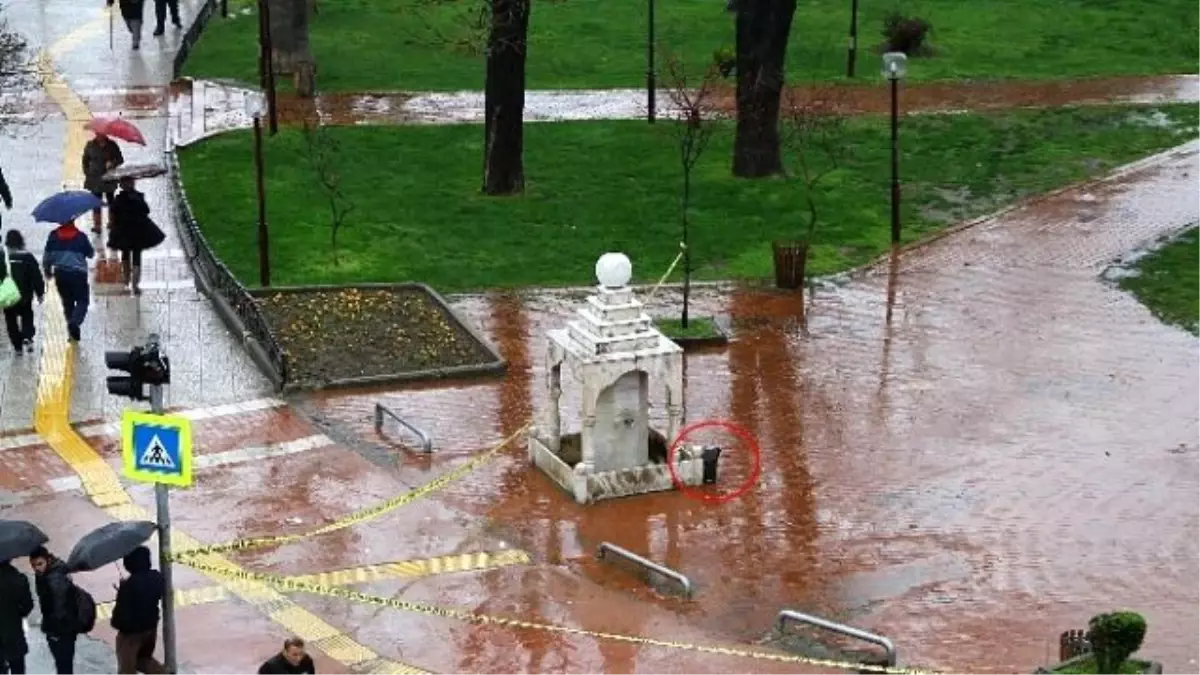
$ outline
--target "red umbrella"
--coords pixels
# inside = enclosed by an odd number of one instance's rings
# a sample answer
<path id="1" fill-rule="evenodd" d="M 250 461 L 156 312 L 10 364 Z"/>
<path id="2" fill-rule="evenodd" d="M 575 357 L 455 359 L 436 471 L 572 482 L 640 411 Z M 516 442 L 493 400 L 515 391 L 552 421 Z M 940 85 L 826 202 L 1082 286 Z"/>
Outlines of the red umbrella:
<path id="1" fill-rule="evenodd" d="M 146 145 L 143 135 L 134 125 L 124 119 L 116 118 L 110 118 L 94 117 L 87 123 L 86 128 L 99 134 L 142 145 Z"/>

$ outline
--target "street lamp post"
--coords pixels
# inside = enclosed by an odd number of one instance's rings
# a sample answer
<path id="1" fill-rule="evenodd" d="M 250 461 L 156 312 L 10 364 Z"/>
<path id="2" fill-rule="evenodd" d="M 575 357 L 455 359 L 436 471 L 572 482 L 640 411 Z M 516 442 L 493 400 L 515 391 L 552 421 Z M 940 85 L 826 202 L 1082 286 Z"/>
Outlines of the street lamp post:
<path id="1" fill-rule="evenodd" d="M 260 285 L 264 287 L 270 287 L 269 235 L 266 211 L 262 130 L 262 120 L 263 108 L 261 98 L 256 94 L 247 94 L 245 101 L 245 108 L 247 115 L 253 119 L 254 141 L 254 154 L 258 215 L 258 233 L 257 240 L 259 256 L 260 274 Z"/>
<path id="2" fill-rule="evenodd" d="M 655 51 L 654 47 L 655 35 L 655 0 L 647 0 L 647 15 L 648 19 L 647 30 L 647 68 L 646 72 L 647 92 L 647 123 L 654 124 L 656 117 L 656 87 L 655 64 Z"/>
<path id="3" fill-rule="evenodd" d="M 257 0 L 259 23 L 259 46 L 260 50 L 259 61 L 260 86 L 266 91 L 267 101 L 267 108 L 271 134 L 275 135 L 278 130 L 278 123 L 276 107 L 276 86 L 272 55 L 273 49 L 271 37 L 269 0 Z"/>
<path id="4" fill-rule="evenodd" d="M 848 51 L 847 60 L 847 77 L 852 79 L 855 75 L 855 71 L 857 47 L 857 32 L 859 0 L 851 0 L 851 15 L 849 31 Z"/>
<path id="5" fill-rule="evenodd" d="M 899 82 L 905 77 L 907 69 L 907 55 L 902 52 L 888 52 L 883 55 L 883 73 L 890 85 L 891 123 L 891 241 L 893 245 L 899 245 L 901 237 L 899 163 L 899 147 L 898 132 L 899 128 L 898 89 Z"/>

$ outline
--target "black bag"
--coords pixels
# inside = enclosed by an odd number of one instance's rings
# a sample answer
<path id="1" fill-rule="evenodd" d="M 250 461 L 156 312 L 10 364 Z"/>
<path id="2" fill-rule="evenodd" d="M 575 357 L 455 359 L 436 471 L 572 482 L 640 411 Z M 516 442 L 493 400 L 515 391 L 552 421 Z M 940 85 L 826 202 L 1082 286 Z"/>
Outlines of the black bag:
<path id="1" fill-rule="evenodd" d="M 91 632 L 95 626 L 97 615 L 96 603 L 92 595 L 85 590 L 72 583 L 74 606 L 75 629 L 78 633 L 85 634 Z"/>

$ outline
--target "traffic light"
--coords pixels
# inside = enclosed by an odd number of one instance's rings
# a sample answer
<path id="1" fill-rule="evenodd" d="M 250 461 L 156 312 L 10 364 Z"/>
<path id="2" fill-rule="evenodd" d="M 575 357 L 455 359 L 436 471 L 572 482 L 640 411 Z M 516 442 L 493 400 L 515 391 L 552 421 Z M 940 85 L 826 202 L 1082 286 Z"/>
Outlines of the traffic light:
<path id="1" fill-rule="evenodd" d="M 137 400 L 147 400 L 144 390 L 145 385 L 164 385 L 170 383 L 170 373 L 169 360 L 161 353 L 157 340 L 152 338 L 146 345 L 137 346 L 128 351 L 105 351 L 105 361 L 107 369 L 123 371 L 129 375 L 111 376 L 107 377 L 107 389 L 110 394 Z"/>

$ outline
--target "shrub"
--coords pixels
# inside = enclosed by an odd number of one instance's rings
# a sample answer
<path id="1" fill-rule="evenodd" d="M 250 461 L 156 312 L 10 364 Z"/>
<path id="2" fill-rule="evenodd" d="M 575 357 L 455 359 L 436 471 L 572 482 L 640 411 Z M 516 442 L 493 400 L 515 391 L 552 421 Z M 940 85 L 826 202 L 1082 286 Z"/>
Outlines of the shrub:
<path id="1" fill-rule="evenodd" d="M 1094 616 L 1090 621 L 1087 636 L 1093 651 L 1099 673 L 1118 673 L 1121 664 L 1141 647 L 1147 629 L 1145 620 L 1140 614 L 1130 611 L 1118 611 Z"/>
<path id="2" fill-rule="evenodd" d="M 926 54 L 931 51 L 925 41 L 932 28 L 931 24 L 923 19 L 916 17 L 907 17 L 898 12 L 891 12 L 884 19 L 883 35 L 885 39 L 883 47 L 885 51 L 897 51 L 902 52 L 911 57 Z"/>
<path id="3" fill-rule="evenodd" d="M 718 70 L 722 78 L 728 78 L 733 74 L 736 64 L 736 56 L 733 48 L 726 46 L 713 51 L 713 64 Z"/>

